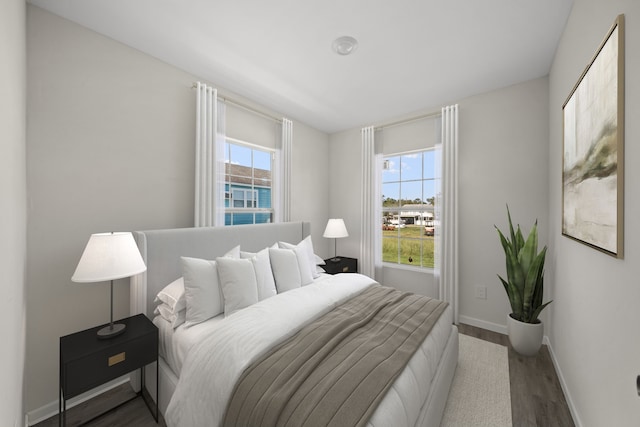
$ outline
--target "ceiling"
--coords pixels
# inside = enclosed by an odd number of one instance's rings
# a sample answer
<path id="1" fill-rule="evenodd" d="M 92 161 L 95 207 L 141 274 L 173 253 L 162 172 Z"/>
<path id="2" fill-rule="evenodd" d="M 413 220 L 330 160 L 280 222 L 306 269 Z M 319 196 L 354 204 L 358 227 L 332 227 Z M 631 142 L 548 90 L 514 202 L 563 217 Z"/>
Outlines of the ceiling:
<path id="1" fill-rule="evenodd" d="M 162 60 L 223 88 L 235 92 L 286 116 L 303 122 L 328 133 L 382 122 L 420 110 L 439 107 L 470 96 L 547 75 L 559 40 L 574 0 L 153 0 L 29 0 L 29 2 Z M 341 56 L 332 51 L 333 40 L 342 35 L 354 36 L 360 44 L 352 55 Z"/>

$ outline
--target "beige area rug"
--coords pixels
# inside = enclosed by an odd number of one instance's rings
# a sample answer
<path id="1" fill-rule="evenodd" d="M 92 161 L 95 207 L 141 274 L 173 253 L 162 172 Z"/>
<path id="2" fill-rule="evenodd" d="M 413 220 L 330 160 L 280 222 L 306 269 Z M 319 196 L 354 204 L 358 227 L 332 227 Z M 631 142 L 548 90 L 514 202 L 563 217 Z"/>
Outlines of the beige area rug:
<path id="1" fill-rule="evenodd" d="M 496 427 L 503 427 L 512 426 L 509 376 L 508 353 L 507 347 L 459 334 L 459 360 L 442 421 L 441 427 L 477 427 L 481 426 Z"/>

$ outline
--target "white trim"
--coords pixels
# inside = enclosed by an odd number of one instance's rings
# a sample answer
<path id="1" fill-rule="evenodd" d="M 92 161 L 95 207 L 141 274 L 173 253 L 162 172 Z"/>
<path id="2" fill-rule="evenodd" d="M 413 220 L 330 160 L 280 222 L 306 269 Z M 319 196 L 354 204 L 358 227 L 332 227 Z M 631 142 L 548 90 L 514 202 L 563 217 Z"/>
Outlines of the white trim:
<path id="1" fill-rule="evenodd" d="M 465 324 L 502 334 L 507 335 L 507 325 L 498 324 L 466 316 L 460 314 L 459 318 L 459 322 Z"/>
<path id="2" fill-rule="evenodd" d="M 381 265 L 385 268 L 392 269 L 406 270 L 420 273 L 429 274 L 433 276 L 434 272 L 434 268 L 430 267 L 423 267 L 412 265 L 388 262 L 384 261 Z"/>
<path id="3" fill-rule="evenodd" d="M 433 146 L 431 147 L 414 149 L 405 151 L 389 153 L 388 155 L 386 152 L 382 154 L 384 158 L 389 157 L 395 157 L 399 156 L 412 154 L 419 153 L 426 151 L 435 151 L 437 147 Z"/>
<path id="4" fill-rule="evenodd" d="M 80 395 L 68 400 L 66 406 L 67 410 L 110 390 L 130 381 L 130 373 L 108 382 Z M 58 414 L 59 402 L 56 400 L 27 413 L 25 417 L 25 422 L 27 426 L 31 426 L 54 416 Z"/>
<path id="5" fill-rule="evenodd" d="M 576 427 L 582 427 L 583 425 L 581 421 L 574 403 L 563 375 L 559 364 L 556 358 L 555 353 L 552 346 L 550 341 L 546 335 L 544 338 L 548 347 L 551 358 L 564 395 L 573 420 Z"/>
<path id="6" fill-rule="evenodd" d="M 508 329 L 506 325 L 498 324 L 462 315 L 459 316 L 460 323 L 461 323 L 476 327 L 494 332 L 504 335 L 508 335 Z M 545 334 L 543 337 L 543 344 L 550 346 L 548 337 Z"/>
<path id="7" fill-rule="evenodd" d="M 244 146 L 248 148 L 256 149 L 261 151 L 268 152 L 272 154 L 276 152 L 275 148 L 268 147 L 253 143 L 242 140 L 235 138 L 225 136 L 226 141 L 234 144 Z"/>

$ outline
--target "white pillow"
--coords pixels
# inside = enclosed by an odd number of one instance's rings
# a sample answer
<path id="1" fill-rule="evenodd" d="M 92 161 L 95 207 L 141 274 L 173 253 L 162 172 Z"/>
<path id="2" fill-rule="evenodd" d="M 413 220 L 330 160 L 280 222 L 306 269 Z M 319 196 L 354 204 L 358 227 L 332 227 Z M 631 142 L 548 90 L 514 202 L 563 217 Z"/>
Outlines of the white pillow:
<path id="1" fill-rule="evenodd" d="M 293 251 L 296 257 L 295 259 L 298 265 L 298 269 L 300 276 L 300 286 L 305 286 L 309 284 L 313 283 L 314 278 L 311 272 L 312 269 L 315 270 L 315 266 L 309 266 L 309 260 L 305 251 L 305 248 L 296 245 L 293 249 L 280 249 L 282 250 Z"/>
<path id="2" fill-rule="evenodd" d="M 301 287 L 302 283 L 300 271 L 298 263 L 298 258 L 293 250 L 288 249 L 270 248 L 269 253 L 270 261 L 278 294 L 289 290 Z"/>
<path id="3" fill-rule="evenodd" d="M 220 282 L 224 299 L 224 309 L 225 317 L 230 315 L 239 310 L 258 302 L 258 292 L 256 276 L 252 261 L 248 259 L 235 259 L 222 257 L 216 259 Z"/>
<path id="4" fill-rule="evenodd" d="M 229 257 L 233 258 L 238 259 L 240 258 L 240 254 L 241 250 L 240 245 L 239 245 L 228 251 L 228 252 L 224 254 L 224 257 Z"/>
<path id="5" fill-rule="evenodd" d="M 320 257 L 316 254 L 314 254 L 315 260 L 315 264 L 319 266 L 324 265 L 326 265 L 326 262 Z"/>
<path id="6" fill-rule="evenodd" d="M 174 313 L 171 308 L 171 307 L 166 304 L 162 303 L 155 308 L 154 314 L 159 315 L 170 323 L 173 329 L 184 323 L 186 319 L 186 309 L 184 309 Z"/>
<path id="7" fill-rule="evenodd" d="M 312 279 L 319 277 L 316 271 L 315 266 L 317 264 L 316 260 L 316 256 L 314 252 L 311 236 L 309 235 L 304 239 L 296 245 L 290 243 L 284 242 L 278 242 L 279 247 L 285 249 L 289 249 L 300 248 L 305 255 L 306 255 L 307 261 L 305 264 L 308 270 L 311 275 Z"/>
<path id="8" fill-rule="evenodd" d="M 271 266 L 269 254 L 269 248 L 265 248 L 257 253 L 244 252 L 240 252 L 240 257 L 243 259 L 249 259 L 252 261 L 255 272 L 257 282 L 258 294 L 258 300 L 260 301 L 276 295 L 277 291 L 275 282 Z"/>
<path id="9" fill-rule="evenodd" d="M 300 273 L 301 279 L 301 286 L 304 286 L 313 283 L 314 278 L 315 274 L 315 265 L 309 263 L 309 259 L 306 252 L 304 248 L 300 247 L 296 247 L 292 250 L 296 255 L 296 257 Z"/>
<path id="10" fill-rule="evenodd" d="M 186 310 L 186 317 L 185 326 L 188 327 L 202 322 L 223 312 L 224 306 L 224 301 L 219 282 L 216 263 L 215 261 L 205 260 L 196 258 L 182 257 L 182 266 L 185 290 Z M 226 253 L 223 257 L 239 258 L 240 246 L 236 246 Z"/>
<path id="11" fill-rule="evenodd" d="M 188 327 L 202 322 L 223 312 L 223 297 L 219 282 L 216 261 L 212 261 L 195 258 L 181 257 L 182 266 L 185 290 L 186 308 L 186 315 L 185 326 Z"/>
<path id="12" fill-rule="evenodd" d="M 166 304 L 172 313 L 178 313 L 186 308 L 185 290 L 183 277 L 180 277 L 161 290 L 157 295 L 154 301 L 156 303 L 161 303 Z"/>

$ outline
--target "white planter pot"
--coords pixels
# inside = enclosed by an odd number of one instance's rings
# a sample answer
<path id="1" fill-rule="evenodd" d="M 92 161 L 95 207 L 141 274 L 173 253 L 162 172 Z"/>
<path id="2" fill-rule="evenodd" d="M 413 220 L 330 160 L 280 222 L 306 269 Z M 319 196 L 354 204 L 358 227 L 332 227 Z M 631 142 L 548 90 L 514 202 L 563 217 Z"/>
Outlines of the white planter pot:
<path id="1" fill-rule="evenodd" d="M 534 324 L 521 322 L 512 318 L 510 314 L 507 319 L 508 333 L 509 339 L 512 346 L 518 353 L 524 356 L 535 356 L 538 352 L 541 346 L 543 337 L 544 329 L 542 322 Z"/>

